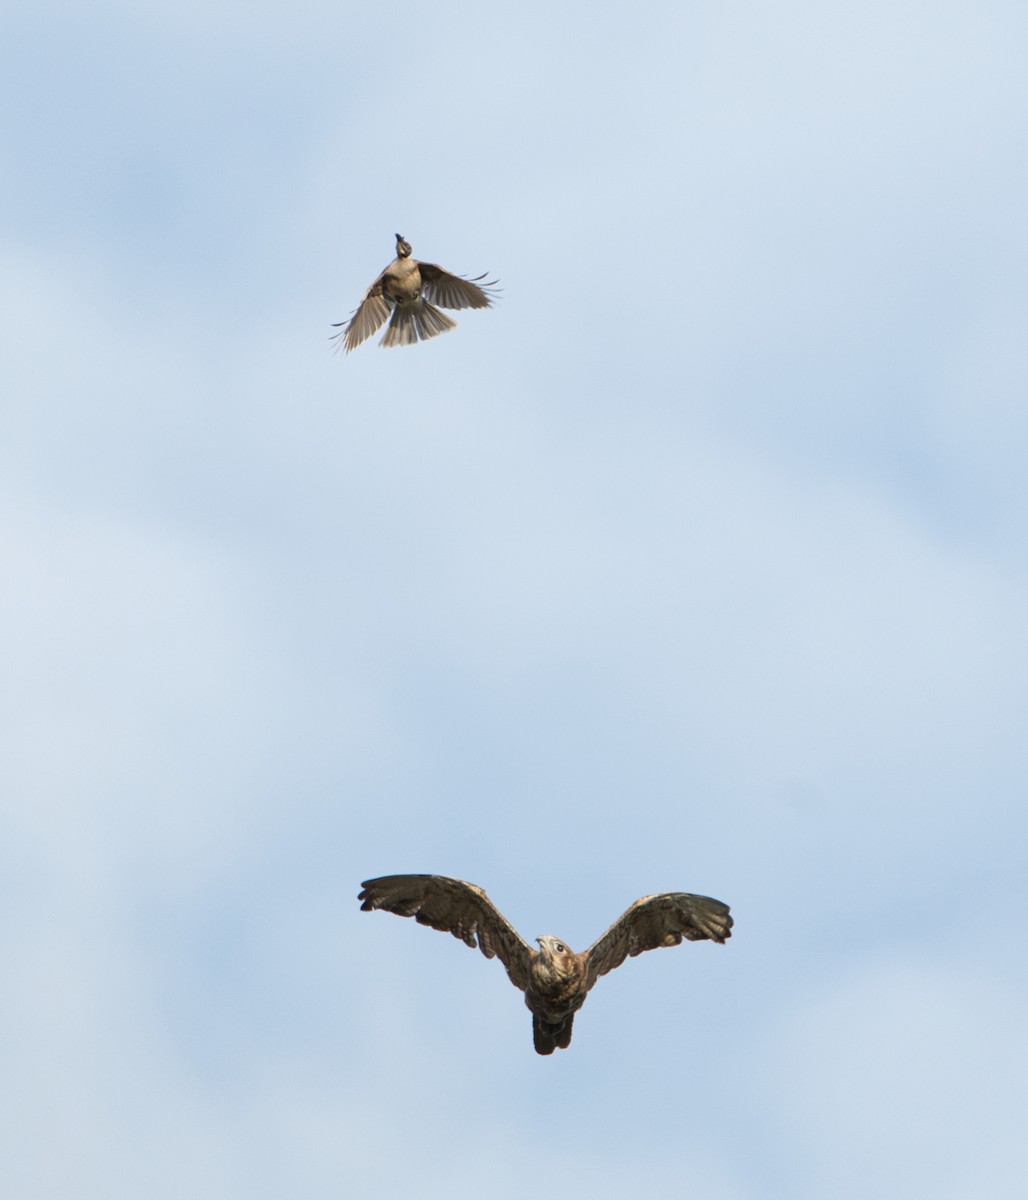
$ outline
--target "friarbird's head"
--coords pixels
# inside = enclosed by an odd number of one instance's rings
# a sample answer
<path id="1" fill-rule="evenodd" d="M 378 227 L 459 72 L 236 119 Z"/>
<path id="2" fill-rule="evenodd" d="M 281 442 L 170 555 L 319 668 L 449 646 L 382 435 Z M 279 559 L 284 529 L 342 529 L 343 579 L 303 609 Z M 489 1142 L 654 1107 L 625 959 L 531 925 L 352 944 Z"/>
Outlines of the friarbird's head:
<path id="1" fill-rule="evenodd" d="M 397 246 L 397 258 L 404 258 L 409 257 L 412 253 L 412 246 L 399 234 L 395 234 Z"/>

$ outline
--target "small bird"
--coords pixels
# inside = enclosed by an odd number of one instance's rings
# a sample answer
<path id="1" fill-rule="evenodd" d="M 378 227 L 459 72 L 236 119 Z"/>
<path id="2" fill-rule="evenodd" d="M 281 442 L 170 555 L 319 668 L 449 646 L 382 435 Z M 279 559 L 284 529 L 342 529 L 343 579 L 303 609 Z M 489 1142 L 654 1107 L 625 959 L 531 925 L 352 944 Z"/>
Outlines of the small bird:
<path id="1" fill-rule="evenodd" d="M 470 280 L 453 275 L 435 264 L 419 262 L 412 258 L 412 246 L 399 234 L 395 234 L 397 256 L 368 289 L 363 300 L 347 322 L 335 323 L 340 332 L 331 336 L 348 353 L 379 329 L 392 311 L 392 318 L 380 344 L 384 347 L 409 345 L 455 328 L 457 323 L 439 310 L 435 304 L 452 309 L 490 307 L 495 294 L 496 279 L 481 283 L 485 274 Z"/>
<path id="2" fill-rule="evenodd" d="M 543 1056 L 570 1045 L 574 1017 L 599 977 L 618 967 L 628 957 L 655 948 L 679 945 L 684 940 L 710 940 L 722 944 L 730 937 L 733 923 L 728 906 L 710 897 L 684 893 L 666 893 L 646 896 L 635 902 L 589 949 L 576 955 L 561 939 L 551 935 L 536 938 L 540 950 L 533 950 L 502 915 L 482 889 L 464 881 L 437 875 L 398 875 L 364 881 L 359 898 L 362 911 L 381 909 L 402 916 L 414 916 L 417 922 L 458 937 L 471 947 L 478 946 L 487 958 L 499 957 L 512 983 L 525 993 L 525 1002 L 533 1015 L 534 1049 Z"/>

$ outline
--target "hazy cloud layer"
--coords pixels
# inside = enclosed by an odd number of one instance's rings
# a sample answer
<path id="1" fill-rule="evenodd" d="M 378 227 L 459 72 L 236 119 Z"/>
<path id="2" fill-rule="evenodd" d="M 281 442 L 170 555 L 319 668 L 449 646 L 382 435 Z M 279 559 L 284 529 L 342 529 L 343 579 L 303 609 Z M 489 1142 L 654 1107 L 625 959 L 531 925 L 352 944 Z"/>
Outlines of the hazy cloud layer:
<path id="1" fill-rule="evenodd" d="M 827 10 L 821 5 L 455 5 L 355 11 L 331 6 L 39 5 L 14 17 L 0 53 L 4 355 L 0 375 L 0 645 L 3 949 L 4 1195 L 118 1197 L 522 1196 L 529 1177 L 542 1195 L 1015 1198 L 1024 1187 L 1025 720 L 1028 693 L 1025 449 L 1025 13 L 1020 5 L 900 2 Z M 639 894 L 671 888 L 706 892 L 730 902 L 739 922 L 732 943 L 644 956 L 602 982 L 580 1018 L 569 1054 L 537 1060 L 526 1009 L 497 966 L 412 923 L 356 911 L 359 880 L 392 871 L 440 871 L 480 882 L 527 938 L 553 931 L 582 949 Z M 427 346 L 332 357 L 327 337 L 390 258 L 397 229 L 424 259 L 502 279 L 503 300 Z"/>

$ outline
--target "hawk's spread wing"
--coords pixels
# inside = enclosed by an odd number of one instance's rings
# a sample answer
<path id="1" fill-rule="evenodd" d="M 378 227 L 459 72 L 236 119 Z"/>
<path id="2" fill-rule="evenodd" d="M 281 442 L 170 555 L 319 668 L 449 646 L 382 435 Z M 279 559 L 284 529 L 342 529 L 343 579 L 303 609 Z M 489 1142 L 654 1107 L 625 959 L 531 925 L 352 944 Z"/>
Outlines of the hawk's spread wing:
<path id="1" fill-rule="evenodd" d="M 482 308 L 491 306 L 493 294 L 492 285 L 497 281 L 490 281 L 480 286 L 485 274 L 470 280 L 453 275 L 435 264 L 418 263 L 422 282 L 422 296 L 430 302 L 449 309 Z"/>
<path id="2" fill-rule="evenodd" d="M 621 965 L 627 958 L 655 948 L 678 945 L 684 940 L 712 940 L 721 944 L 731 936 L 732 921 L 728 906 L 712 898 L 684 893 L 666 893 L 639 898 L 582 956 L 587 968 L 587 984 L 590 989 L 599 977 Z"/>
<path id="3" fill-rule="evenodd" d="M 472 947 L 478 946 L 487 958 L 500 957 L 513 984 L 524 991 L 529 983 L 529 965 L 533 952 L 488 898 L 484 890 L 467 882 L 437 875 L 396 875 L 365 881 L 360 896 L 362 912 L 380 909 L 403 916 L 414 916 L 417 922 L 454 935 Z"/>

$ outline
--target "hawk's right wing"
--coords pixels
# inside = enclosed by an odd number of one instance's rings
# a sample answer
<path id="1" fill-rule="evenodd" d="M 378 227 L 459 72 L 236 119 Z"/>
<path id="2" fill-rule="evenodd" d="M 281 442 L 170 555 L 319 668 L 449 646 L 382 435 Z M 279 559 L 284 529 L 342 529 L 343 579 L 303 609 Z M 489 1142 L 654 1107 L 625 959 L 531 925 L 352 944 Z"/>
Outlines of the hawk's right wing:
<path id="1" fill-rule="evenodd" d="M 450 933 L 472 947 L 478 946 L 487 958 L 500 957 L 513 984 L 522 990 L 528 987 L 530 963 L 534 953 L 490 900 L 483 889 L 467 882 L 437 875 L 396 875 L 364 881 L 359 898 L 362 911 L 381 909 L 403 916 L 413 916 L 417 922 Z"/>

